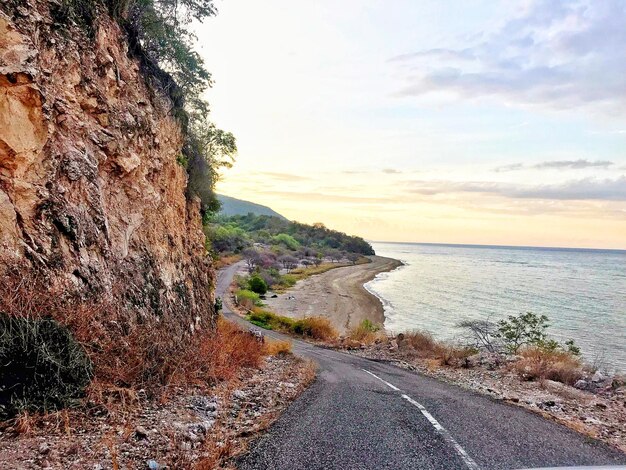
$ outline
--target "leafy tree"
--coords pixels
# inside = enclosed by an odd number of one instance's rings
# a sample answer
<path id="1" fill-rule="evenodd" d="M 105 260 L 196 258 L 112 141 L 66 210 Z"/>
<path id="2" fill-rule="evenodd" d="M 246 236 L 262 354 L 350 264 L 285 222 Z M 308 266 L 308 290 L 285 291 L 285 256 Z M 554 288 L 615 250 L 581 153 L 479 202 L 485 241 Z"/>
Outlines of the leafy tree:
<path id="1" fill-rule="evenodd" d="M 332 250 L 327 250 L 327 255 L 331 260 L 333 262 L 338 262 L 342 259 L 343 255 L 343 254 L 340 250 L 334 249 L 330 249 Z"/>
<path id="2" fill-rule="evenodd" d="M 250 277 L 248 281 L 249 289 L 254 292 L 260 295 L 265 295 L 268 289 L 268 285 L 266 283 L 263 278 L 257 274 Z"/>
<path id="3" fill-rule="evenodd" d="M 232 166 L 234 156 L 237 151 L 235 138 L 231 133 L 220 130 L 212 123 L 206 119 L 197 119 L 192 122 L 184 151 L 188 158 L 187 170 L 188 174 L 188 190 L 191 195 L 196 195 L 201 199 L 203 212 L 217 212 L 220 206 L 214 191 L 215 185 L 219 178 L 219 170 L 224 167 L 228 168 Z"/>
<path id="4" fill-rule="evenodd" d="M 296 250 L 300 247 L 300 243 L 290 235 L 285 233 L 281 233 L 272 237 L 272 242 L 278 244 L 282 244 L 291 250 Z"/>
<path id="5" fill-rule="evenodd" d="M 359 261 L 361 257 L 359 254 L 355 253 L 348 253 L 347 255 L 346 253 L 346 258 L 354 265 Z"/>
<path id="6" fill-rule="evenodd" d="M 211 246 L 216 252 L 223 253 L 231 252 L 236 253 L 241 251 L 252 244 L 246 232 L 239 227 L 216 225 L 204 225 L 204 231 L 208 241 Z"/>
<path id="7" fill-rule="evenodd" d="M 283 265 L 284 269 L 285 269 L 289 272 L 293 269 L 295 269 L 298 265 L 298 259 L 293 256 L 289 255 L 284 255 L 280 257 L 279 257 L 278 261 Z"/>
<path id="8" fill-rule="evenodd" d="M 535 345 L 540 346 L 546 343 L 547 339 L 546 329 L 549 328 L 548 317 L 544 315 L 537 315 L 531 312 L 528 312 L 517 316 L 510 315 L 507 320 L 502 320 L 498 322 L 498 337 L 502 339 L 507 350 L 515 354 L 523 345 Z"/>
<path id="9" fill-rule="evenodd" d="M 261 261 L 261 255 L 259 251 L 253 248 L 248 248 L 241 253 L 245 261 L 249 272 L 253 272 L 260 263 Z"/>

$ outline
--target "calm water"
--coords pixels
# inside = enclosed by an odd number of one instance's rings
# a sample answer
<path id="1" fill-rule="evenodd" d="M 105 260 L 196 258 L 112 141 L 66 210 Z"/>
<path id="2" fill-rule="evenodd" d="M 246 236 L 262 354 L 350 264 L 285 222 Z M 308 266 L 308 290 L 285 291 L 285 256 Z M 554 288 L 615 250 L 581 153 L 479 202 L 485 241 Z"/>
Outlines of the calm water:
<path id="1" fill-rule="evenodd" d="M 559 340 L 574 339 L 590 362 L 601 358 L 610 369 L 626 370 L 626 251 L 557 249 L 418 244 L 372 243 L 377 254 L 402 260 L 406 265 L 390 273 L 383 273 L 365 286 L 380 298 L 385 306 L 387 329 L 394 332 L 425 328 L 441 339 L 452 339 L 460 335 L 454 325 L 463 318 L 489 318 L 496 320 L 510 314 L 517 314 L 528 311 L 547 315 L 551 321 L 550 334 Z"/>

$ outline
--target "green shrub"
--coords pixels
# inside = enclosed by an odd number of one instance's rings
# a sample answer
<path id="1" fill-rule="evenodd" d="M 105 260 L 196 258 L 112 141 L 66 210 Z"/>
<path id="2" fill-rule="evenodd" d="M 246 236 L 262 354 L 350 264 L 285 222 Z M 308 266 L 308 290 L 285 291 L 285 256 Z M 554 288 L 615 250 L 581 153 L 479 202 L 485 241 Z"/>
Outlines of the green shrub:
<path id="1" fill-rule="evenodd" d="M 33 319 L 9 316 L 5 314 L 0 314 L 0 419 L 10 418 L 22 411 L 47 411 L 71 406 L 82 396 L 93 375 L 93 366 L 81 345 L 73 337 L 67 328 L 51 319 Z"/>
<path id="2" fill-rule="evenodd" d="M 249 290 L 243 289 L 239 289 L 241 290 L 237 290 L 235 295 L 237 303 L 251 310 L 254 306 L 261 306 L 263 305 L 258 294 Z"/>
<path id="3" fill-rule="evenodd" d="M 287 332 L 291 332 L 294 324 L 294 320 L 288 317 L 281 316 L 277 315 L 272 312 L 260 309 L 256 309 L 248 316 L 248 320 L 252 323 L 258 326 L 266 329 L 283 331 Z"/>
<path id="4" fill-rule="evenodd" d="M 548 340 L 546 330 L 549 325 L 547 316 L 543 315 L 537 315 L 531 312 L 529 312 L 516 316 L 511 315 L 505 320 L 498 321 L 498 337 L 502 339 L 507 350 L 515 354 L 522 346 L 531 345 L 539 345 L 546 344 Z"/>
<path id="5" fill-rule="evenodd" d="M 284 274 L 286 275 L 282 275 L 280 280 L 280 284 L 286 287 L 292 287 L 296 284 L 297 280 L 298 279 L 294 276 L 290 274 Z"/>
<path id="6" fill-rule="evenodd" d="M 268 287 L 265 281 L 257 274 L 254 274 L 248 281 L 248 285 L 250 290 L 260 295 L 266 294 Z"/>
<path id="7" fill-rule="evenodd" d="M 248 285 L 248 276 L 235 275 L 234 280 L 236 284 L 239 289 L 247 289 Z"/>
<path id="8" fill-rule="evenodd" d="M 371 332 L 375 332 L 379 331 L 381 327 L 379 325 L 375 324 L 370 320 L 369 319 L 365 319 L 361 322 L 360 327 L 362 328 L 366 331 Z"/>
<path id="9" fill-rule="evenodd" d="M 337 332 L 328 319 L 324 317 L 308 317 L 297 321 L 293 325 L 292 332 L 298 335 L 310 337 L 310 338 L 323 341 L 332 340 L 337 338 L 338 334 Z"/>
<path id="10" fill-rule="evenodd" d="M 300 243 L 294 238 L 290 235 L 285 233 L 280 233 L 272 237 L 272 243 L 277 244 L 281 244 L 285 246 L 291 250 L 296 250 L 300 247 Z"/>

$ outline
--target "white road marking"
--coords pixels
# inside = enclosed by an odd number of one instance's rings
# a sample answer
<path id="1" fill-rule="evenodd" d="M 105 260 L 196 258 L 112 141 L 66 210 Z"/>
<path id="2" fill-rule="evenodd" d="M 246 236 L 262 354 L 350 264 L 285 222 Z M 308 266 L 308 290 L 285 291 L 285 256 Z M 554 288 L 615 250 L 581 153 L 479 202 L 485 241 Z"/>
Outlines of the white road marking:
<path id="1" fill-rule="evenodd" d="M 420 411 L 433 426 L 435 429 L 443 438 L 447 442 L 453 447 L 470 470 L 479 470 L 479 466 L 460 445 L 452 436 L 428 411 L 425 407 L 407 395 L 402 393 L 401 397 L 418 408 Z M 371 372 L 365 369 L 361 369 L 382 382 L 393 390 L 402 392 L 400 389 Z"/>
<path id="2" fill-rule="evenodd" d="M 369 371 L 365 369 L 361 369 L 364 371 L 382 382 L 392 389 L 396 391 L 400 391 L 400 389 L 376 375 Z"/>

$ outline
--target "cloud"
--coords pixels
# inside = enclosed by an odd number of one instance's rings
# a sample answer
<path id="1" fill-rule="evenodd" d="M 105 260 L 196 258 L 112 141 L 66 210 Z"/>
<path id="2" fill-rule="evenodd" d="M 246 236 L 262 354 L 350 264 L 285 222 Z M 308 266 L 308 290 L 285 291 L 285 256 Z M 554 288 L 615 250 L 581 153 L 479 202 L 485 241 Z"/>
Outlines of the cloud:
<path id="1" fill-rule="evenodd" d="M 521 163 L 513 163 L 515 164 L 510 164 L 501 166 L 494 168 L 495 173 L 496 172 L 504 172 L 521 170 L 525 168 L 523 164 Z"/>
<path id="2" fill-rule="evenodd" d="M 588 178 L 569 181 L 561 184 L 547 185 L 523 185 L 495 182 L 463 182 L 441 181 L 410 181 L 410 192 L 426 195 L 450 194 L 455 193 L 474 193 L 493 194 L 507 198 L 518 199 L 580 200 L 626 201 L 626 176 L 622 176 L 615 179 L 600 179 Z"/>
<path id="3" fill-rule="evenodd" d="M 509 19 L 500 29 L 477 36 L 479 40 L 464 48 L 442 48 L 419 51 L 394 57 L 389 61 L 404 73 L 407 84 L 398 94 L 402 96 L 418 96 L 438 91 L 449 91 L 466 98 L 493 96 L 507 103 L 534 104 L 560 109 L 594 105 L 603 111 L 615 114 L 623 110 L 626 99 L 626 3 L 622 0 L 582 0 L 567 2 L 557 2 L 550 0 L 539 0 L 531 3 L 518 15 Z"/>
<path id="4" fill-rule="evenodd" d="M 594 168 L 606 168 L 614 164 L 612 163 L 614 162 L 603 160 L 592 161 L 581 159 L 577 160 L 549 161 L 537 164 L 533 166 L 533 168 L 542 169 L 558 169 L 569 168 L 573 169 Z"/>
<path id="5" fill-rule="evenodd" d="M 590 161 L 585 159 L 579 159 L 577 160 L 570 160 L 548 161 L 542 162 L 531 166 L 527 166 L 521 163 L 517 163 L 501 166 L 494 168 L 494 172 L 504 172 L 528 169 L 574 169 L 597 168 L 607 168 L 615 164 L 611 161 L 603 160 Z"/>
<path id="6" fill-rule="evenodd" d="M 402 172 L 398 170 L 391 168 L 386 168 L 382 170 L 383 173 L 388 174 L 401 174 Z"/>
<path id="7" fill-rule="evenodd" d="M 309 177 L 298 175 L 288 173 L 266 172 L 260 172 L 259 174 L 268 178 L 281 181 L 298 181 L 311 180 L 311 178 Z"/>
<path id="8" fill-rule="evenodd" d="M 367 197 L 340 195 L 315 192 L 302 192 L 280 191 L 271 191 L 261 190 L 257 192 L 277 197 L 283 198 L 290 201 L 328 201 L 340 203 L 370 204 L 373 203 L 394 203 L 395 201 L 387 197 Z"/>

